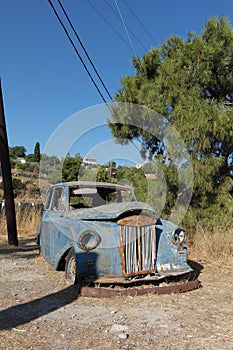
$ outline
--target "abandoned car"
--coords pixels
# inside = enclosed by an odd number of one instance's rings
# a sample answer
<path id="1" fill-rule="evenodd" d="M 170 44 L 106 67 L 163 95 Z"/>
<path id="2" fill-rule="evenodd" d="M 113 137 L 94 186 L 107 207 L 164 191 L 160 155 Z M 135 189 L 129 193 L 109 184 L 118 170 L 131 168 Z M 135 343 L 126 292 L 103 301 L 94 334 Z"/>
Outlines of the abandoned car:
<path id="1" fill-rule="evenodd" d="M 185 232 L 179 227 L 169 221 L 154 218 L 152 207 L 145 203 L 137 201 L 132 187 L 109 183 L 87 182 L 70 182 L 55 185 L 49 188 L 46 196 L 42 218 L 39 224 L 37 237 L 42 255 L 57 270 L 65 270 L 65 276 L 74 283 L 80 282 L 87 283 L 106 283 L 127 284 L 146 281 L 158 281 L 168 277 L 185 275 L 192 271 L 187 262 L 187 248 L 185 244 Z"/>

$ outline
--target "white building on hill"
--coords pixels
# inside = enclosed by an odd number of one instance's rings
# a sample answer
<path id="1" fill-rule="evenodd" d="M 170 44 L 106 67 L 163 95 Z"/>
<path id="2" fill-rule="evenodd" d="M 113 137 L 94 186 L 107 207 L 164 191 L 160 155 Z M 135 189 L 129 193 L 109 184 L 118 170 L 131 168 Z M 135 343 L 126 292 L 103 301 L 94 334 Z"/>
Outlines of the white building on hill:
<path id="1" fill-rule="evenodd" d="M 83 159 L 83 164 L 86 165 L 97 165 L 97 159 L 93 157 L 89 156 L 85 156 Z"/>

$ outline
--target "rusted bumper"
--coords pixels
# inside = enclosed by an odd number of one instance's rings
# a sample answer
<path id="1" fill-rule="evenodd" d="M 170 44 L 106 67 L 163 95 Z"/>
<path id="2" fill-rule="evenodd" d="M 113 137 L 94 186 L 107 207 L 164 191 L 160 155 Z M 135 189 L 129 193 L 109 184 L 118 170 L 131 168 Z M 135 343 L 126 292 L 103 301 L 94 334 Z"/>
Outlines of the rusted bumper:
<path id="1" fill-rule="evenodd" d="M 93 297 L 107 297 L 124 296 L 122 295 L 129 296 L 133 296 L 151 294 L 164 294 L 181 293 L 193 290 L 198 288 L 202 285 L 198 279 L 192 281 L 188 281 L 180 284 L 175 284 L 163 286 L 156 286 L 145 288 L 133 288 L 109 289 L 101 287 L 90 287 L 84 286 L 80 288 L 80 293 L 82 296 Z"/>

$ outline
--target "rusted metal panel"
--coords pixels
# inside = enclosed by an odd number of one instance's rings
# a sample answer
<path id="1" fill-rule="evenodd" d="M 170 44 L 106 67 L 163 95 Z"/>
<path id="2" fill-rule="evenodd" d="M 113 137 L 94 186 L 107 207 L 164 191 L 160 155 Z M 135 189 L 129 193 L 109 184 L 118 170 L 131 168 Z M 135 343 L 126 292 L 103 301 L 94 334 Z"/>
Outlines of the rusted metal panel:
<path id="1" fill-rule="evenodd" d="M 134 216 L 120 220 L 118 220 L 119 228 L 120 254 L 121 252 L 123 272 L 125 276 L 129 276 L 152 273 L 155 273 L 156 267 L 156 244 L 155 223 L 155 219 L 149 217 L 143 216 L 135 216 Z"/>
<path id="2" fill-rule="evenodd" d="M 147 226 L 154 225 L 156 222 L 155 218 L 149 217 L 150 216 L 140 215 L 133 215 L 119 220 L 116 222 L 120 225 L 127 226 Z"/>
<path id="3" fill-rule="evenodd" d="M 121 257 L 122 267 L 122 273 L 125 274 L 126 272 L 125 254 L 124 249 L 124 245 L 122 237 L 122 225 L 120 225 L 118 226 L 119 238 L 119 249 Z"/>
<path id="4" fill-rule="evenodd" d="M 94 288 L 96 287 L 89 287 L 85 286 L 80 288 L 80 295 L 87 297 L 102 297 L 109 298 L 107 297 L 126 296 L 134 296 L 150 294 L 170 294 L 187 292 L 199 288 L 201 285 L 200 280 L 196 279 L 195 280 L 182 283 L 183 284 L 176 284 L 165 286 L 155 286 L 141 289 L 137 288 L 121 289 L 108 289 L 100 287 Z"/>

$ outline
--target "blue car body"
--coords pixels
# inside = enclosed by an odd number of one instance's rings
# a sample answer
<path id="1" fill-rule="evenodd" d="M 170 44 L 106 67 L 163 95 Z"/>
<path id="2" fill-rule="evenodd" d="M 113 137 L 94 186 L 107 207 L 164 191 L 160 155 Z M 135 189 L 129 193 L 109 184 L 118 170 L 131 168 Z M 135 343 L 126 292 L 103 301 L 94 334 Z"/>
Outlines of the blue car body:
<path id="1" fill-rule="evenodd" d="M 185 234 L 183 230 L 173 223 L 165 220 L 154 218 L 152 207 L 148 204 L 137 201 L 133 189 L 130 187 L 109 183 L 83 182 L 70 182 L 55 185 L 50 188 L 47 194 L 41 221 L 38 227 L 38 238 L 42 255 L 57 270 L 65 268 L 66 260 L 71 248 L 75 253 L 77 275 L 79 281 L 90 281 L 112 283 L 129 283 L 130 281 L 157 280 L 170 276 L 184 275 L 192 270 L 187 261 L 187 248 L 185 244 Z"/>

